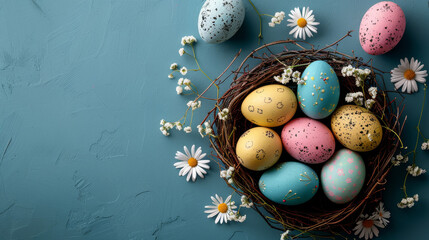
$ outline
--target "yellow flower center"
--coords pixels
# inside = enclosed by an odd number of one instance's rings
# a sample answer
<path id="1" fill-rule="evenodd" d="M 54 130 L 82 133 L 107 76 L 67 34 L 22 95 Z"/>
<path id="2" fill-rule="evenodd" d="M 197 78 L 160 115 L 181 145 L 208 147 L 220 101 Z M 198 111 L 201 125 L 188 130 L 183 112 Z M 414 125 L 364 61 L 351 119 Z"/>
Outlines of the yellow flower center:
<path id="1" fill-rule="evenodd" d="M 298 18 L 297 24 L 299 27 L 304 28 L 307 24 L 307 23 L 306 19 L 302 18 L 300 18 L 299 20 Z"/>
<path id="2" fill-rule="evenodd" d="M 226 203 L 222 203 L 218 205 L 218 211 L 221 213 L 226 213 L 228 209 L 228 207 Z"/>
<path id="3" fill-rule="evenodd" d="M 362 225 L 366 228 L 370 228 L 374 225 L 374 221 L 369 219 L 365 220 L 362 222 Z"/>
<path id="4" fill-rule="evenodd" d="M 410 80 L 414 79 L 416 74 L 415 73 L 413 70 L 409 69 L 405 71 L 404 74 L 404 78 L 408 80 Z"/>
<path id="5" fill-rule="evenodd" d="M 192 157 L 188 159 L 188 165 L 192 167 L 194 167 L 198 165 L 198 161 L 194 158 Z"/>

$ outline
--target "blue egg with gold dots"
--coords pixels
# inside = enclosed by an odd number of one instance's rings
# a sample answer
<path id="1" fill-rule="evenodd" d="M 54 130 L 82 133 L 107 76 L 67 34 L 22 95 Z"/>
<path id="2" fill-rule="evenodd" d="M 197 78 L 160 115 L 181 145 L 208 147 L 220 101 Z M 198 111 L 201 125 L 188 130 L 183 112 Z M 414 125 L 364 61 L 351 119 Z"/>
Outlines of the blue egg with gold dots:
<path id="1" fill-rule="evenodd" d="M 327 117 L 333 113 L 338 104 L 340 93 L 340 87 L 337 75 L 332 67 L 324 61 L 318 60 L 319 61 L 312 62 L 305 70 L 302 75 L 304 82 L 303 84 L 299 84 L 297 89 L 298 103 L 302 111 L 309 117 L 315 119 L 322 119 Z"/>
<path id="2" fill-rule="evenodd" d="M 272 201 L 284 205 L 297 205 L 302 204 L 310 200 L 316 193 L 319 187 L 319 177 L 313 169 L 303 163 L 295 162 L 281 162 L 283 163 L 278 163 L 268 170 L 263 173 L 259 181 L 259 188 L 262 194 Z"/>

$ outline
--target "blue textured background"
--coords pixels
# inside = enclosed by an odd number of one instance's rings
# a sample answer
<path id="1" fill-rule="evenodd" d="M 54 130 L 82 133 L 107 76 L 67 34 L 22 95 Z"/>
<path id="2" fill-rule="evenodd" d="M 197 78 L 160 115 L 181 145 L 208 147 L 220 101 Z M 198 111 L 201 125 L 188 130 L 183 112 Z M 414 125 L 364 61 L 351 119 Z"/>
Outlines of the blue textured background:
<path id="1" fill-rule="evenodd" d="M 231 239 L 235 240 L 278 239 L 280 232 L 270 229 L 256 213 L 250 210 L 245 211 L 248 220 L 242 224 L 215 225 L 203 212 L 205 205 L 210 204 L 210 196 L 217 192 L 225 196 L 232 193 L 219 177 L 217 164 L 212 161 L 212 168 L 206 178 L 195 183 L 187 183 L 173 166 L 175 151 L 192 144 L 202 145 L 204 151 L 210 151 L 207 140 L 202 140 L 196 132 L 189 135 L 175 132 L 168 138 L 161 135 L 159 129 L 159 119 L 175 120 L 182 114 L 188 98 L 175 95 L 176 80 L 167 79 L 169 64 L 175 61 L 192 68 L 192 59 L 179 57 L 178 52 L 182 35 L 198 35 L 197 19 L 202 0 L 95 0 L 91 1 L 41 0 L 0 0 L 0 239 L 101 239 Z M 321 24 L 317 36 L 309 40 L 319 48 L 336 40 L 348 30 L 355 30 L 353 37 L 344 40 L 338 49 L 369 59 L 360 47 L 357 33 L 361 18 L 367 9 L 378 1 L 372 0 L 276 1 L 254 0 L 262 13 L 287 12 L 295 6 L 311 6 Z M 420 239 L 427 234 L 429 199 L 426 176 L 410 179 L 409 193 L 420 193 L 421 201 L 413 209 L 399 210 L 395 205 L 401 198 L 400 183 L 405 172 L 402 166 L 392 172 L 386 193 L 387 208 L 392 212 L 391 224 L 381 232 L 382 239 Z M 428 31 L 429 9 L 427 0 L 397 0 L 407 16 L 407 26 L 404 38 L 393 51 L 382 56 L 373 57 L 375 65 L 389 71 L 398 64 L 400 58 L 413 56 L 429 65 Z M 258 19 L 246 0 L 246 18 L 243 27 L 233 39 L 221 45 L 209 45 L 200 41 L 196 46 L 202 66 L 212 76 L 216 77 L 226 66 L 239 49 L 244 49 L 240 59 L 257 46 Z M 407 122 L 403 138 L 410 147 L 414 143 L 416 122 L 422 95 L 422 91 L 407 98 Z M 269 19 L 264 18 L 264 42 L 287 38 L 289 29 L 284 24 L 273 29 L 266 26 Z M 418 159 L 424 168 L 429 168 L 428 153 L 419 151 Z M 190 74 L 190 78 L 198 82 L 201 87 L 207 83 L 200 75 Z M 200 121 L 208 107 L 207 103 L 196 115 L 195 120 Z M 429 136 L 429 125 L 424 124 L 423 130 Z M 429 122 L 429 109 L 424 117 L 424 123 Z"/>

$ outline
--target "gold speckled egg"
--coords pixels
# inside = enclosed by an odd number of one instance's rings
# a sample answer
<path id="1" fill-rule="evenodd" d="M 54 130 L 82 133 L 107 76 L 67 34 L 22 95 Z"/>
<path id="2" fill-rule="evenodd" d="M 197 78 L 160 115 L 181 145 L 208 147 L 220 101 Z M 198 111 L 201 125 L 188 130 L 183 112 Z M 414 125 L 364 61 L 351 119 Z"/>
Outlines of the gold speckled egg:
<path id="1" fill-rule="evenodd" d="M 241 107 L 241 111 L 246 119 L 257 125 L 267 127 L 275 127 L 283 125 L 293 117 L 297 108 L 297 101 L 294 92 L 289 88 L 285 86 L 277 84 L 273 84 L 271 85 L 267 85 L 259 88 L 250 93 L 243 101 Z"/>
<path id="2" fill-rule="evenodd" d="M 282 145 L 280 137 L 276 132 L 268 128 L 262 127 L 256 127 L 250 129 L 244 133 L 242 135 L 239 139 L 236 146 L 236 153 L 239 160 L 242 165 L 250 170 L 259 171 L 267 169 L 274 165 L 278 160 L 282 152 Z"/>
<path id="3" fill-rule="evenodd" d="M 382 127 L 376 116 L 368 110 L 362 107 L 354 105 L 344 105 L 337 109 L 333 114 L 331 120 L 331 126 L 333 134 L 340 143 L 346 147 L 354 151 L 363 152 L 374 150 L 381 143 L 382 137 Z"/>

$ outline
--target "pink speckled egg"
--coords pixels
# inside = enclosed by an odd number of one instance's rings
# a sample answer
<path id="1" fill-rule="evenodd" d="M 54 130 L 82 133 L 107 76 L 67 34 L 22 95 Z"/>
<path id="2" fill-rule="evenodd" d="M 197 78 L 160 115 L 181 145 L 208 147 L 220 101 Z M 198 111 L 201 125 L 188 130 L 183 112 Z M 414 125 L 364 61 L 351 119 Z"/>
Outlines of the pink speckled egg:
<path id="1" fill-rule="evenodd" d="M 330 129 L 320 122 L 309 118 L 297 118 L 286 124 L 283 129 L 281 135 L 283 145 L 286 151 L 295 159 L 308 164 L 315 164 L 327 161 L 333 154 L 335 150 L 335 140 Z"/>
<path id="2" fill-rule="evenodd" d="M 404 33 L 406 25 L 406 19 L 403 10 L 395 3 L 388 1 L 383 1 L 374 5 L 366 12 L 361 21 L 359 33 L 360 43 L 364 51 L 372 55 L 378 55 L 383 54 L 393 49 L 400 41 Z"/>

